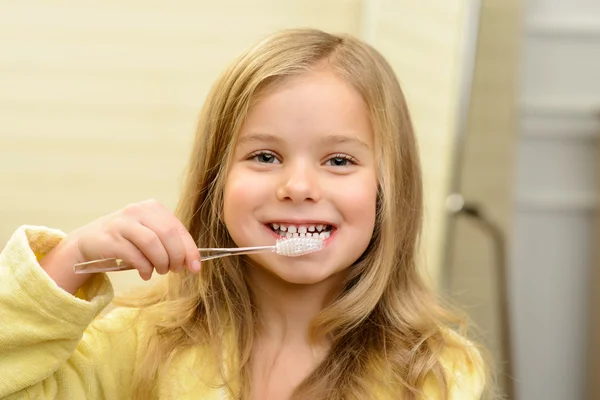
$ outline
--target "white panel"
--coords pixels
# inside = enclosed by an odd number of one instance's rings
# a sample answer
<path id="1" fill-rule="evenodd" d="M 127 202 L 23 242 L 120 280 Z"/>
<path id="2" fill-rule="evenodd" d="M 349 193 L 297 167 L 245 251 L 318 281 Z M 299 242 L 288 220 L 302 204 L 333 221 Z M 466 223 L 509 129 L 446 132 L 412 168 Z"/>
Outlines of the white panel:
<path id="1" fill-rule="evenodd" d="M 570 40 L 600 40 L 600 19 L 592 16 L 579 16 L 566 19 L 562 18 L 554 20 L 549 18 L 532 20 L 528 22 L 526 29 L 527 34 L 532 37 L 537 37 L 548 40 L 553 40 L 557 38 L 564 38 Z"/>
<path id="2" fill-rule="evenodd" d="M 556 103 L 552 104 L 543 102 L 543 100 L 537 100 L 535 101 L 522 101 L 521 106 L 522 110 L 521 114 L 520 129 L 520 134 L 529 139 L 548 139 L 575 140 L 596 139 L 600 134 L 600 116 L 598 115 L 600 108 L 600 104 L 592 104 Z"/>
<path id="3" fill-rule="evenodd" d="M 586 352 L 589 312 L 590 274 L 593 264 L 594 224 L 598 192 L 597 159 L 600 127 L 600 0 L 526 0 L 520 103 L 521 107 L 520 136 L 516 188 L 517 211 L 512 241 L 511 274 L 519 398 L 553 400 L 586 399 Z"/>
<path id="4" fill-rule="evenodd" d="M 540 139 L 522 139 L 518 151 L 519 174 L 517 176 L 517 198 L 534 194 L 555 194 L 560 197 L 566 193 L 571 194 L 587 194 L 594 195 L 597 177 L 595 171 L 597 149 L 594 141 L 588 140 L 579 141 L 565 140 L 546 140 Z"/>
<path id="5" fill-rule="evenodd" d="M 588 285 L 591 262 L 593 215 L 589 213 L 541 213 L 532 212 L 517 214 L 513 246 L 511 279 L 513 303 L 512 307 L 515 323 L 514 329 L 519 393 L 519 398 L 524 400 L 535 399 L 553 400 L 584 399 L 585 358 L 588 322 L 587 305 L 589 289 Z"/>
<path id="6" fill-rule="evenodd" d="M 525 14 L 527 20 L 541 17 L 552 18 L 559 18 L 557 17 L 568 18 L 571 16 L 596 15 L 600 15 L 600 1 L 596 0 L 525 0 L 526 7 Z"/>
<path id="7" fill-rule="evenodd" d="M 566 101 L 573 98 L 578 99 L 588 99 L 600 106 L 600 80 L 598 76 L 600 69 L 600 40 L 588 40 L 573 38 L 562 38 L 558 37 L 551 40 L 538 37 L 525 38 L 522 85 L 522 91 L 526 97 L 536 97 Z"/>

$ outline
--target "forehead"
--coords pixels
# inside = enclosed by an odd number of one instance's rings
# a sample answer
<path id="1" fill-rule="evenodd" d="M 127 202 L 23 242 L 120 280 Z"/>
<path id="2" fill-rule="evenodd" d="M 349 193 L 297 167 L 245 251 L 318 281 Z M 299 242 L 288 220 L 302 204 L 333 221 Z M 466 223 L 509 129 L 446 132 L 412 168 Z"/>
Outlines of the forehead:
<path id="1" fill-rule="evenodd" d="M 239 140 L 250 134 L 263 133 L 280 136 L 284 139 L 307 139 L 317 135 L 345 135 L 356 138 L 373 147 L 373 135 L 367 105 L 359 92 L 350 84 L 329 70 L 320 69 L 288 78 L 278 83 L 260 96 L 251 107 L 239 135 Z"/>

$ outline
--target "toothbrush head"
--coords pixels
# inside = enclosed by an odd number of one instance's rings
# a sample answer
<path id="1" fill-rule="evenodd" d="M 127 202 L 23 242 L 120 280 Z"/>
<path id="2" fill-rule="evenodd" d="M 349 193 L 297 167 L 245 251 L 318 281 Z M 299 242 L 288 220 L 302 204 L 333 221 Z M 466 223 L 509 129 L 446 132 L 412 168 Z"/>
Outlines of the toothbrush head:
<path id="1" fill-rule="evenodd" d="M 288 256 L 292 257 L 299 256 L 318 251 L 324 248 L 324 241 L 317 238 L 308 238 L 297 237 L 293 238 L 284 238 L 276 241 L 276 245 L 275 252 L 280 255 Z"/>

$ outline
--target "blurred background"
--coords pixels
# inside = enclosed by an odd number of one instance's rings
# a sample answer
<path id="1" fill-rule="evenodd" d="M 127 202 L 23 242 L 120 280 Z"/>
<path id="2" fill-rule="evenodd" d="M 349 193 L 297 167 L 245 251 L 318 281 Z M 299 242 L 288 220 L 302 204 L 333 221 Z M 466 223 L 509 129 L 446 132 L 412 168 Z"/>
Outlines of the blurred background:
<path id="1" fill-rule="evenodd" d="M 600 133 L 600 2 L 596 0 L 302 0 L 209 1 L 195 0 L 145 0 L 63 1 L 3 0 L 0 7 L 0 248 L 20 224 L 44 225 L 69 231 L 129 203 L 153 197 L 174 210 L 198 112 L 212 83 L 229 62 L 258 39 L 277 30 L 292 27 L 312 27 L 354 34 L 376 47 L 393 65 L 405 90 L 420 141 L 427 203 L 422 264 L 438 291 L 466 310 L 480 330 L 479 337 L 491 351 L 500 393 L 511 399 L 534 400 L 600 399 L 600 277 L 596 251 L 598 220 L 597 138 Z M 133 273 L 112 274 L 118 292 L 141 284 Z"/>

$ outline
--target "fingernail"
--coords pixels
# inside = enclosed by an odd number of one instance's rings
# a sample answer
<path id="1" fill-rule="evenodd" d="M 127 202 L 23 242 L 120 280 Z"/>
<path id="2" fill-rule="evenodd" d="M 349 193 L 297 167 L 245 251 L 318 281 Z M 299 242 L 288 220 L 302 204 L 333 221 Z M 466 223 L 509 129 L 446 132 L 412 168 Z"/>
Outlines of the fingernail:
<path id="1" fill-rule="evenodd" d="M 200 262 L 198 260 L 194 260 L 191 266 L 193 271 L 196 272 L 200 271 Z"/>

